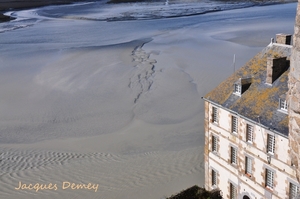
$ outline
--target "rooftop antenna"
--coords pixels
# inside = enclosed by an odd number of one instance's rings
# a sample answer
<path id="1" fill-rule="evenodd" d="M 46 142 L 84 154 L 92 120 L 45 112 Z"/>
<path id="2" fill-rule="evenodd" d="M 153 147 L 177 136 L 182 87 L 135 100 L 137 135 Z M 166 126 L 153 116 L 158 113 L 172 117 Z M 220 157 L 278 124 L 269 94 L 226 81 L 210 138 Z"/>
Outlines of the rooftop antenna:
<path id="1" fill-rule="evenodd" d="M 234 53 L 233 59 L 233 63 L 234 71 L 233 70 L 234 76 L 234 80 L 235 78 L 235 67 L 236 57 Z"/>
<path id="2" fill-rule="evenodd" d="M 233 59 L 234 71 L 235 73 L 235 67 L 236 57 L 234 53 Z"/>

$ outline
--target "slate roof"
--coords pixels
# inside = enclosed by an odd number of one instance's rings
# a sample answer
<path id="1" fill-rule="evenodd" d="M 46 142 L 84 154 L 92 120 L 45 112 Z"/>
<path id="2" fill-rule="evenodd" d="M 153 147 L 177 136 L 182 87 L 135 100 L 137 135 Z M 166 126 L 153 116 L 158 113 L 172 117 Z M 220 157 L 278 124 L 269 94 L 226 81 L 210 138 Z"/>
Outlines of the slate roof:
<path id="1" fill-rule="evenodd" d="M 267 57 L 287 57 L 288 62 L 291 55 L 292 46 L 279 44 L 275 43 L 271 43 L 264 49 L 228 78 L 205 96 L 204 100 L 208 101 L 216 105 L 218 105 L 234 113 L 238 114 L 242 117 L 255 123 L 260 124 L 266 128 L 276 133 L 278 133 L 286 137 L 288 136 L 288 115 L 285 113 L 279 110 L 279 98 L 284 99 L 288 89 L 288 75 L 289 69 L 283 73 L 280 77 L 275 80 L 272 85 L 266 84 L 267 66 Z M 246 91 L 240 96 L 233 93 L 234 85 L 240 78 L 251 78 L 252 83 Z"/>

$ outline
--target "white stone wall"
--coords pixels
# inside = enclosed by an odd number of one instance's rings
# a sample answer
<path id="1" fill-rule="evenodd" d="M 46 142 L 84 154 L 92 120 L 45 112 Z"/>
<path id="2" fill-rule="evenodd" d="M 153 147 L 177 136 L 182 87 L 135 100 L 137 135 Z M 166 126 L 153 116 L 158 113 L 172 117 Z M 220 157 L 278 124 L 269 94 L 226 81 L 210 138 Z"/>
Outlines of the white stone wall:
<path id="1" fill-rule="evenodd" d="M 212 104 L 208 103 L 206 111 L 209 111 L 208 116 L 206 138 L 208 138 L 208 166 L 205 171 L 211 173 L 211 169 L 218 171 L 218 188 L 220 188 L 223 193 L 223 198 L 229 198 L 229 184 L 230 182 L 237 186 L 238 194 L 238 198 L 242 198 L 245 194 L 252 198 L 273 198 L 288 199 L 289 185 L 289 181 L 296 182 L 294 168 L 290 166 L 289 147 L 289 141 L 287 138 L 272 132 L 260 126 L 259 123 L 255 123 L 246 120 L 238 116 L 238 134 L 231 133 L 231 113 L 217 106 L 218 110 L 218 124 L 212 123 Z M 269 164 L 268 160 L 267 145 L 267 133 L 275 135 L 275 150 L 274 154 L 271 154 L 271 160 Z M 268 191 L 265 186 L 265 168 L 271 169 L 274 173 L 274 188 Z M 246 140 L 246 124 L 250 124 L 254 126 L 253 144 L 249 144 Z M 252 176 L 250 177 L 245 174 L 245 156 L 252 157 Z M 230 149 L 231 146 L 238 148 L 238 155 L 237 164 L 231 164 Z M 212 152 L 212 135 L 218 137 L 218 152 L 216 153 Z M 205 186 L 212 190 L 210 174 L 205 177 L 210 178 L 205 182 L 210 184 Z"/>

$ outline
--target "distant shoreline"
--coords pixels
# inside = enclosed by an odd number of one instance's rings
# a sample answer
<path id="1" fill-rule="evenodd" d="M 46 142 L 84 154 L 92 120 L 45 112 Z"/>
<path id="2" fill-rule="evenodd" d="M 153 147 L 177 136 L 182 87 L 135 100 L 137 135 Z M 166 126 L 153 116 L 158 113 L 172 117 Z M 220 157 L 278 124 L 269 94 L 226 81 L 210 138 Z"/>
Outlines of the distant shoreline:
<path id="1" fill-rule="evenodd" d="M 44 0 L 46 1 L 40 0 L 0 0 L 0 12 L 3 12 L 11 10 L 18 10 L 32 8 L 44 6 L 53 5 L 58 5 L 69 4 L 79 2 L 85 2 L 89 0 Z"/>
<path id="2" fill-rule="evenodd" d="M 51 5 L 58 5 L 69 4 L 79 2 L 85 2 L 90 1 L 88 2 L 93 2 L 93 0 L 45 0 L 46 1 L 40 0 L 0 0 L 0 12 L 3 12 L 11 10 L 18 10 L 32 8 Z M 297 2 L 297 0 L 272 0 L 268 1 L 262 0 L 246 0 L 242 1 L 238 1 L 239 3 L 246 2 L 252 2 L 258 5 L 265 5 L 281 3 L 286 3 Z M 162 0 L 107 0 L 107 3 L 123 3 L 142 2 L 155 2 L 164 1 Z M 214 1 L 226 2 L 230 3 L 231 2 L 235 2 L 235 0 L 216 0 Z M 172 3 L 172 1 L 169 2 Z"/>
<path id="3" fill-rule="evenodd" d="M 6 22 L 15 19 L 15 18 L 8 16 L 4 15 L 3 13 L 10 10 L 18 10 L 27 9 L 45 6 L 54 5 L 61 5 L 74 3 L 79 2 L 84 2 L 89 0 L 48 0 L 42 1 L 44 0 L 37 1 L 39 0 L 34 1 L 30 0 L 0 0 L 0 22 Z"/>
<path id="4" fill-rule="evenodd" d="M 45 6 L 70 4 L 80 2 L 86 2 L 91 0 L 45 0 L 47 1 L 39 0 L 34 0 L 36 1 L 28 0 L 0 0 L 0 22 L 6 22 L 15 19 L 14 17 L 4 15 L 3 13 L 10 10 L 18 10 L 34 8 Z M 297 2 L 297 0 L 277 0 L 265 1 L 255 0 L 257 1 L 249 0 L 241 1 L 243 2 L 252 2 L 258 5 L 266 5 L 282 3 L 286 3 Z M 148 2 L 163 1 L 161 0 L 108 0 L 107 3 L 123 3 L 142 2 Z M 234 2 L 234 0 L 218 0 L 221 2 Z"/>

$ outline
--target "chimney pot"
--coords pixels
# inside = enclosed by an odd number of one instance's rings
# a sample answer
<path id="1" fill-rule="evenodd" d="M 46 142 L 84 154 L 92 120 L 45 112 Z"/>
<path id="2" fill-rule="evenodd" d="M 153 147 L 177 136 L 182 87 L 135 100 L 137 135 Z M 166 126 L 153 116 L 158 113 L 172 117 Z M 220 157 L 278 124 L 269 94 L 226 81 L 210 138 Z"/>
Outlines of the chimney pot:
<path id="1" fill-rule="evenodd" d="M 291 36 L 293 35 L 289 34 L 285 34 L 281 33 L 280 34 L 276 34 L 276 43 L 281 44 L 287 45 L 291 45 Z"/>
<path id="2" fill-rule="evenodd" d="M 286 57 L 277 58 L 271 57 L 270 56 L 267 60 L 267 72 L 266 83 L 271 84 L 286 71 L 288 67 Z"/>

